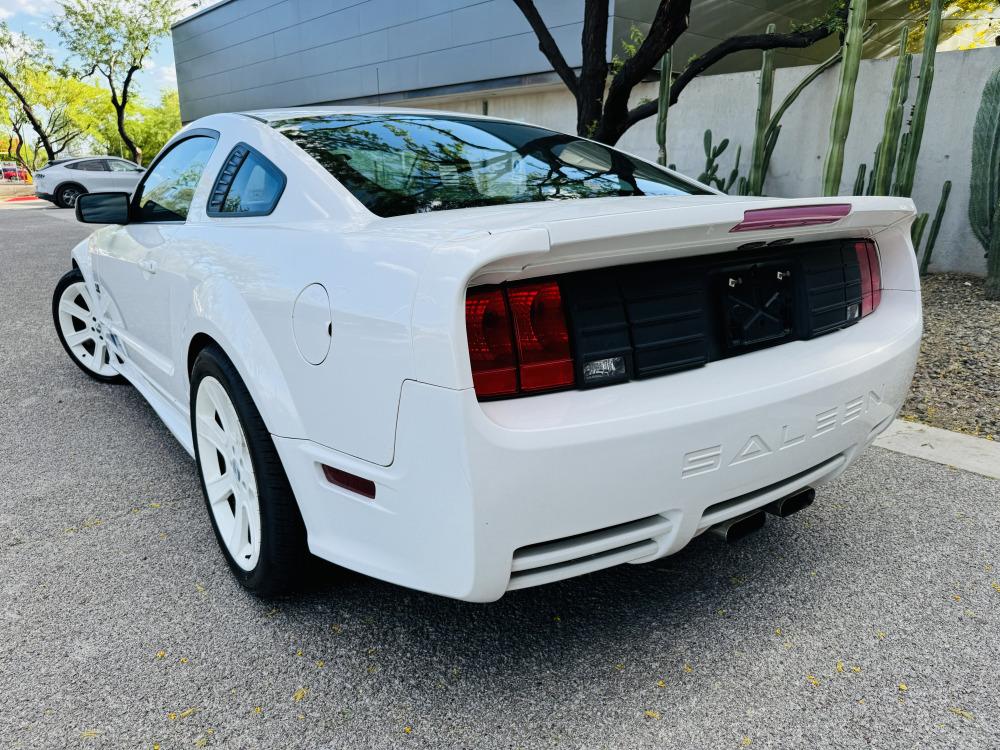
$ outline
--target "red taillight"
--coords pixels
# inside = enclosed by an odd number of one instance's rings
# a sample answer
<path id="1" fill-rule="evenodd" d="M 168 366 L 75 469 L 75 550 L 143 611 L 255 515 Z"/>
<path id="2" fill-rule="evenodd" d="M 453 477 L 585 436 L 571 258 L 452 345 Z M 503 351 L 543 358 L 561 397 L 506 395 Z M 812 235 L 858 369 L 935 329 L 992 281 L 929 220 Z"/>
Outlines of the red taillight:
<path id="1" fill-rule="evenodd" d="M 881 277 L 880 262 L 877 247 L 873 241 L 869 240 L 855 241 L 855 249 L 860 270 L 862 299 L 861 304 L 861 317 L 867 316 L 879 306 L 881 297 Z"/>
<path id="2" fill-rule="evenodd" d="M 552 281 L 537 283 L 527 283 L 509 287 L 508 296 L 515 329 L 518 355 L 520 362 L 520 384 L 523 391 L 544 390 L 572 385 L 574 381 L 574 369 L 569 346 L 569 335 L 558 284 Z"/>
<path id="3" fill-rule="evenodd" d="M 572 385 L 575 381 L 573 360 L 571 356 L 568 329 L 558 284 L 553 281 L 524 283 L 470 290 L 466 300 L 466 324 L 474 386 L 478 397 L 514 395 L 520 392 L 538 392 Z"/>
<path id="4" fill-rule="evenodd" d="M 511 322 L 506 299 L 503 290 L 498 287 L 485 290 L 473 290 L 468 293 L 466 301 L 466 323 L 469 349 L 475 390 L 479 396 L 511 395 L 517 392 L 517 374 Z"/>

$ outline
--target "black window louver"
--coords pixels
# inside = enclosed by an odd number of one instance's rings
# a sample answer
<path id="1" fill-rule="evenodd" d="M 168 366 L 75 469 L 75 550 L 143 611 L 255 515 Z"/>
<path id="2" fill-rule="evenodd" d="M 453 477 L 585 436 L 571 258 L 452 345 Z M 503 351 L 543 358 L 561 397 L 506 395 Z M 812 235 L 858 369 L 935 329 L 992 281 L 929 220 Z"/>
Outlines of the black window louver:
<path id="1" fill-rule="evenodd" d="M 238 144 L 230 153 L 225 164 L 217 178 L 208 203 L 208 211 L 210 215 L 222 212 L 228 194 L 237 173 L 250 152 L 250 148 L 243 144 Z"/>

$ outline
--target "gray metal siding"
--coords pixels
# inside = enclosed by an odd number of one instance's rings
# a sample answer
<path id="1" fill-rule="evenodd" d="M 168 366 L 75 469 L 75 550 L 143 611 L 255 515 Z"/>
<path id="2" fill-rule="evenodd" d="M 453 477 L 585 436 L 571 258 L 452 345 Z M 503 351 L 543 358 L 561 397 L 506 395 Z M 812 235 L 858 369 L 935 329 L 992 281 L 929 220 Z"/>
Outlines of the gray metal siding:
<path id="1" fill-rule="evenodd" d="M 531 74 L 550 70 L 525 19 L 510 0 L 233 0 L 208 9 L 173 28 L 173 39 L 183 120 L 187 121 L 218 111 L 323 103 Z M 579 65 L 583 4 L 577 0 L 538 0 L 538 7 L 571 65 Z"/>
<path id="2" fill-rule="evenodd" d="M 173 27 L 173 38 L 182 116 L 185 122 L 218 111 L 328 103 L 387 95 L 397 100 L 419 91 L 506 85 L 537 73 L 555 77 L 524 17 L 511 0 L 229 0 L 202 11 Z M 734 33 L 761 33 L 769 21 L 786 30 L 793 22 L 811 19 L 824 13 L 830 0 L 693 0 L 690 30 L 681 37 L 674 55 L 679 64 Z M 584 0 L 536 0 L 538 9 L 571 66 L 579 67 Z M 659 0 L 611 0 L 608 36 L 612 52 L 619 52 L 633 25 L 645 31 Z M 799 65 L 824 59 L 837 45 L 832 37 L 807 49 L 776 51 L 777 65 Z M 749 51 L 730 56 L 712 69 L 713 74 L 759 67 L 760 53 Z M 873 0 L 871 12 L 888 18 L 899 17 L 906 0 Z M 887 38 L 880 29 L 868 46 L 875 55 L 890 50 L 895 31 Z"/>

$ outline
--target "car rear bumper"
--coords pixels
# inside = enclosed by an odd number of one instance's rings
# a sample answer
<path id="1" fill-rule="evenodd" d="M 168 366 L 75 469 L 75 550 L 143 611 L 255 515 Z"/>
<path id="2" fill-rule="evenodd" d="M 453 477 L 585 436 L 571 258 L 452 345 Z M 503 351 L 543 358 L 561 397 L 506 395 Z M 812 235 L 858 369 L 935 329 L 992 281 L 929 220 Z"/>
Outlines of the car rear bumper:
<path id="1" fill-rule="evenodd" d="M 465 600 L 492 601 L 508 590 L 553 581 L 625 562 L 646 562 L 677 551 L 708 527 L 802 488 L 835 478 L 891 422 L 902 403 L 912 378 L 921 334 L 920 300 L 917 292 L 885 290 L 880 309 L 857 325 L 813 340 L 793 342 L 676 374 L 592 390 L 480 403 L 472 390 L 453 390 L 407 380 L 402 388 L 393 465 L 380 467 L 304 440 L 274 438 L 306 521 L 311 552 L 349 568 L 410 587 Z M 375 481 L 378 490 L 374 501 L 331 485 L 322 475 L 324 463 Z"/>

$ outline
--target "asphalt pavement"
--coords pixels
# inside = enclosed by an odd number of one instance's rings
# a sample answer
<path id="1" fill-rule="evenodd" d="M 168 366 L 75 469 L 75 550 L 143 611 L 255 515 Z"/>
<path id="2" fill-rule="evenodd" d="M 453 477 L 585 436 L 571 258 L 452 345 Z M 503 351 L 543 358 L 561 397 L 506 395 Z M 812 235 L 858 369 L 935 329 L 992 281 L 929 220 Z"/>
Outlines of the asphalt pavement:
<path id="1" fill-rule="evenodd" d="M 67 211 L 37 208 L 0 209 L 0 670 L 0 747 L 5 748 L 824 748 L 1000 748 L 1000 482 L 875 447 L 837 482 L 822 488 L 814 506 L 731 547 L 704 536 L 674 557 L 509 594 L 494 605 L 468 604 L 425 595 L 351 574 L 329 573 L 307 594 L 276 601 L 256 600 L 235 584 L 214 541 L 191 460 L 132 388 L 91 382 L 67 359 L 56 338 L 50 318 L 51 289 L 69 266 L 69 248 L 90 232 Z"/>

